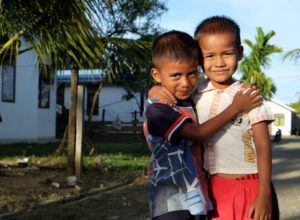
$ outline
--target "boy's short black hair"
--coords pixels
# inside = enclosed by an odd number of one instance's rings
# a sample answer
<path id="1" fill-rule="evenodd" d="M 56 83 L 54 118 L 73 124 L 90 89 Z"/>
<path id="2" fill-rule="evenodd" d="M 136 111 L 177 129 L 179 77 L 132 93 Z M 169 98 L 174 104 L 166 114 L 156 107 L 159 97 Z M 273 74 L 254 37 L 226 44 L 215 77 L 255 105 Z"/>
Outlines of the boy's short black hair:
<path id="1" fill-rule="evenodd" d="M 230 32 L 234 34 L 236 39 L 236 45 L 239 46 L 241 45 L 240 30 L 240 28 L 238 24 L 232 19 L 224 15 L 220 16 L 214 16 L 204 19 L 196 28 L 194 35 L 195 39 L 198 41 L 200 37 L 206 34 L 216 34 L 226 32 Z"/>
<path id="2" fill-rule="evenodd" d="M 173 30 L 165 33 L 156 38 L 152 46 L 152 59 L 154 67 L 158 67 L 162 61 L 166 60 L 175 62 L 182 61 L 191 61 L 195 60 L 199 61 L 199 47 L 197 43 L 193 37 L 188 34 L 184 32 L 178 31 Z"/>

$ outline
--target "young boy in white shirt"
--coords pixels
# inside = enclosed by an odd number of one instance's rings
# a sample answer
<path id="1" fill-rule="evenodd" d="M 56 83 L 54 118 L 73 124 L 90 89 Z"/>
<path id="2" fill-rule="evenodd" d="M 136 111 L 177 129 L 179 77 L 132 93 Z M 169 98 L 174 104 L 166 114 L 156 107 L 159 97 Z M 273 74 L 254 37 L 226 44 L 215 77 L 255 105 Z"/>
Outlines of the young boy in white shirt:
<path id="1" fill-rule="evenodd" d="M 154 41 L 152 49 L 152 58 L 154 66 L 151 70 L 151 74 L 154 80 L 171 93 L 177 99 L 177 105 L 172 107 L 156 100 L 148 100 L 145 109 L 146 120 L 144 124 L 144 131 L 147 142 L 151 151 L 152 157 L 149 176 L 149 203 L 151 218 L 154 220 L 192 220 L 199 219 L 200 216 L 206 215 L 209 202 L 205 190 L 205 180 L 201 166 L 201 154 L 199 142 L 210 137 L 228 122 L 233 117 L 237 115 L 241 112 L 247 111 L 261 104 L 261 101 L 256 98 L 256 94 L 251 95 L 252 89 L 244 94 L 240 92 L 232 99 L 232 103 L 221 113 L 203 124 L 197 126 L 197 121 L 191 96 L 198 81 L 199 49 L 196 41 L 186 33 L 178 31 L 170 31 L 160 36 Z"/>
<path id="2" fill-rule="evenodd" d="M 204 159 L 206 168 L 210 175 L 210 189 L 212 193 L 213 204 L 216 212 L 212 219 L 231 220 L 247 219 L 264 220 L 272 219 L 272 196 L 271 173 L 271 154 L 269 138 L 268 124 L 274 120 L 273 114 L 267 106 L 264 104 L 245 114 L 241 114 L 234 118 L 219 131 L 205 142 L 206 146 Z M 194 99 L 199 124 L 201 124 L 223 111 L 231 102 L 234 95 L 241 89 L 242 85 L 232 77 L 238 67 L 238 61 L 242 59 L 243 55 L 243 48 L 241 44 L 239 26 L 230 18 L 223 16 L 213 16 L 201 22 L 196 29 L 195 36 L 201 51 L 202 57 L 201 66 L 208 79 L 198 84 Z M 168 90 L 163 96 L 155 95 L 162 101 L 164 96 L 170 96 Z M 275 216 L 273 213 L 273 219 L 279 219 L 277 212 Z"/>

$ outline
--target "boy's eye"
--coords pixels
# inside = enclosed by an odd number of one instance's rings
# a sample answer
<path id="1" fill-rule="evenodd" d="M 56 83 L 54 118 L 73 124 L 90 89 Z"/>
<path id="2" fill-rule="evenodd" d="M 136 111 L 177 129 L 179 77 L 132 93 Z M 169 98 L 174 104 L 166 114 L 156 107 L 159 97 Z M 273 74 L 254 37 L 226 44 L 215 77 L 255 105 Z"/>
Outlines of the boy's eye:
<path id="1" fill-rule="evenodd" d="M 227 52 L 226 51 L 225 56 L 229 56 L 233 55 L 233 52 Z"/>
<path id="2" fill-rule="evenodd" d="M 174 78 L 179 78 L 180 76 L 180 74 L 178 73 L 174 73 L 176 74 L 172 74 L 171 77 Z"/>
<path id="3" fill-rule="evenodd" d="M 189 77 L 194 77 L 198 75 L 198 72 L 197 71 L 194 71 L 189 73 L 188 74 Z"/>
<path id="4" fill-rule="evenodd" d="M 214 56 L 211 54 L 207 54 L 209 55 L 204 55 L 203 58 L 212 58 Z"/>

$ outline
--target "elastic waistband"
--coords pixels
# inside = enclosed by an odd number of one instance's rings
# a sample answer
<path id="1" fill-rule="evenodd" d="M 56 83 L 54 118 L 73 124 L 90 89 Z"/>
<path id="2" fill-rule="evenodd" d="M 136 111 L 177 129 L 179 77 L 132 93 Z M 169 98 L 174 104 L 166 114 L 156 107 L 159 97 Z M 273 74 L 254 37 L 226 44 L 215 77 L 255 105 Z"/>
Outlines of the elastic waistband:
<path id="1" fill-rule="evenodd" d="M 238 180 L 245 180 L 258 179 L 259 177 L 257 173 L 253 173 L 255 174 L 248 174 L 244 176 L 243 176 L 235 179 Z"/>
<path id="2" fill-rule="evenodd" d="M 228 182 L 232 181 L 234 182 L 239 181 L 254 180 L 258 180 L 259 178 L 258 174 L 256 173 L 252 173 L 254 174 L 245 174 L 244 176 L 237 178 L 227 178 L 219 176 L 214 175 L 210 177 L 211 181 L 215 180 L 218 181 L 224 181 Z"/>

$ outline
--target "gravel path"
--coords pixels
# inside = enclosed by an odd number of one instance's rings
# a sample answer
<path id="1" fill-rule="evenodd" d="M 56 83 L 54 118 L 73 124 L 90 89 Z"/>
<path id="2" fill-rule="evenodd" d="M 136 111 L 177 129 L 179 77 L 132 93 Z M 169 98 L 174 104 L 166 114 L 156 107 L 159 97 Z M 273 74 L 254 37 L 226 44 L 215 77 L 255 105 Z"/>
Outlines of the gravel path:
<path id="1" fill-rule="evenodd" d="M 280 143 L 272 143 L 273 161 L 273 181 L 276 189 L 279 202 L 279 206 L 281 214 L 281 220 L 300 220 L 300 137 L 293 137 L 283 138 Z"/>

